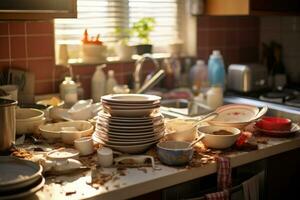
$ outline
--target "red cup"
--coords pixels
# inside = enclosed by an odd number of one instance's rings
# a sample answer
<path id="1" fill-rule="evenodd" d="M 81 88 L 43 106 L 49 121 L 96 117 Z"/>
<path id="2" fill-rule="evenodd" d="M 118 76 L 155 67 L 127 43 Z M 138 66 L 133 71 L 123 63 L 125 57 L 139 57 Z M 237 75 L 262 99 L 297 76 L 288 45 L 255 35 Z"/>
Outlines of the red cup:
<path id="1" fill-rule="evenodd" d="M 277 117 L 263 117 L 256 125 L 260 128 L 264 130 L 275 131 L 289 131 L 291 128 L 292 123 L 290 119 Z"/>

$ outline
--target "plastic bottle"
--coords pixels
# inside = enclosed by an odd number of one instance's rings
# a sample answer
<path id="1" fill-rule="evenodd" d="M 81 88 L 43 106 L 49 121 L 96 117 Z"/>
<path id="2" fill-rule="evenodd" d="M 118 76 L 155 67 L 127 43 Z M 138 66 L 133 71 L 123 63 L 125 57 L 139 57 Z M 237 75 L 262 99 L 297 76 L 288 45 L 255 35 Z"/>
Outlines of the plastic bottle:
<path id="1" fill-rule="evenodd" d="M 60 95 L 61 97 L 64 101 L 66 105 L 72 105 L 77 102 L 78 98 L 77 89 L 77 87 L 76 83 L 72 80 L 72 78 L 67 76 L 64 81 L 60 84 Z"/>
<path id="2" fill-rule="evenodd" d="M 197 60 L 196 64 L 193 66 L 190 72 L 190 73 L 192 88 L 195 94 L 197 94 L 200 92 L 201 88 L 205 88 L 208 87 L 207 69 L 207 66 L 206 66 L 204 61 L 202 60 Z"/>
<path id="3" fill-rule="evenodd" d="M 215 109 L 223 105 L 223 90 L 221 86 L 219 85 L 215 85 L 211 87 L 210 88 L 206 94 L 207 104 L 211 109 Z"/>
<path id="4" fill-rule="evenodd" d="M 108 73 L 107 87 L 105 88 L 107 88 L 106 91 L 108 94 L 113 94 L 113 89 L 117 84 L 117 82 L 114 76 L 114 72 L 113 70 L 109 70 Z"/>
<path id="5" fill-rule="evenodd" d="M 94 102 L 99 102 L 101 97 L 102 96 L 106 94 L 106 76 L 102 69 L 107 66 L 105 65 L 99 65 L 101 66 L 97 66 L 92 78 L 92 82 L 91 87 L 92 98 Z"/>
<path id="6" fill-rule="evenodd" d="M 219 50 L 213 50 L 212 54 L 210 56 L 208 63 L 208 79 L 211 86 L 216 85 L 221 85 L 224 90 L 225 86 L 225 71 L 224 62 L 221 54 Z"/>

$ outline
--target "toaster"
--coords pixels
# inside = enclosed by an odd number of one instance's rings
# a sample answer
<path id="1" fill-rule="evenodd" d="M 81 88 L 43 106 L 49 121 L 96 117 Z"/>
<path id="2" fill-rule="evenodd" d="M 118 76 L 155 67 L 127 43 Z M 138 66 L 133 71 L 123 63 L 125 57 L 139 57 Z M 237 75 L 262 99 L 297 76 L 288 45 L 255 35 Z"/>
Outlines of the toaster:
<path id="1" fill-rule="evenodd" d="M 241 92 L 249 92 L 261 90 L 267 88 L 267 84 L 268 74 L 267 68 L 263 65 L 259 64 L 231 64 L 228 69 L 227 84 L 227 88 L 234 91 Z"/>

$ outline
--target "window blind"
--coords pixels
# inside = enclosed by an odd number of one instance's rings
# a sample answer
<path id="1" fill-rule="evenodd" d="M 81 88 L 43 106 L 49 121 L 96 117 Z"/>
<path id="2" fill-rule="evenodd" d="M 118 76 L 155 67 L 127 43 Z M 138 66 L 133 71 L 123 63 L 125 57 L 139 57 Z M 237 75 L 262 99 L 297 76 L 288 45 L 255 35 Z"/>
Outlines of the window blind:
<path id="1" fill-rule="evenodd" d="M 84 30 L 87 28 L 90 35 L 95 36 L 100 33 L 100 37 L 104 42 L 109 43 L 116 42 L 118 37 L 114 34 L 117 27 L 122 28 L 131 27 L 133 23 L 144 17 L 154 17 L 156 22 L 154 31 L 152 32 L 150 37 L 153 44 L 159 44 L 166 43 L 174 39 L 178 38 L 179 32 L 179 14 L 178 5 L 180 0 L 77 0 L 78 19 L 55 19 L 55 35 L 57 44 L 80 44 L 80 40 L 82 37 Z M 138 38 L 132 38 L 132 41 L 137 42 Z"/>

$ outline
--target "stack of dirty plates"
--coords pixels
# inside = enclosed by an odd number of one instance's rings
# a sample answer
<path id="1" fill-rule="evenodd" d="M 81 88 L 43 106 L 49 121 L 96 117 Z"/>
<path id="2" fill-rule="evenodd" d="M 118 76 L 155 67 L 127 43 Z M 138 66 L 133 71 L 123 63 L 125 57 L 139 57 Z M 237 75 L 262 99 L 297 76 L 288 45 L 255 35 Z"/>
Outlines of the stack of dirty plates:
<path id="1" fill-rule="evenodd" d="M 0 186 L 0 199 L 21 199 L 26 196 L 33 194 L 42 188 L 45 182 L 45 180 L 41 174 L 42 172 L 42 168 L 40 165 L 30 161 L 24 160 L 9 156 L 0 156 L 0 181 L 1 179 Z"/>
<path id="2" fill-rule="evenodd" d="M 120 94 L 116 95 L 111 95 L 103 96 L 101 100 L 103 108 L 103 110 L 99 112 L 95 131 L 93 135 L 94 141 L 122 152 L 129 153 L 139 153 L 146 150 L 160 139 L 164 134 L 164 120 L 159 111 L 160 103 L 160 97 L 152 95 L 132 94 Z"/>

